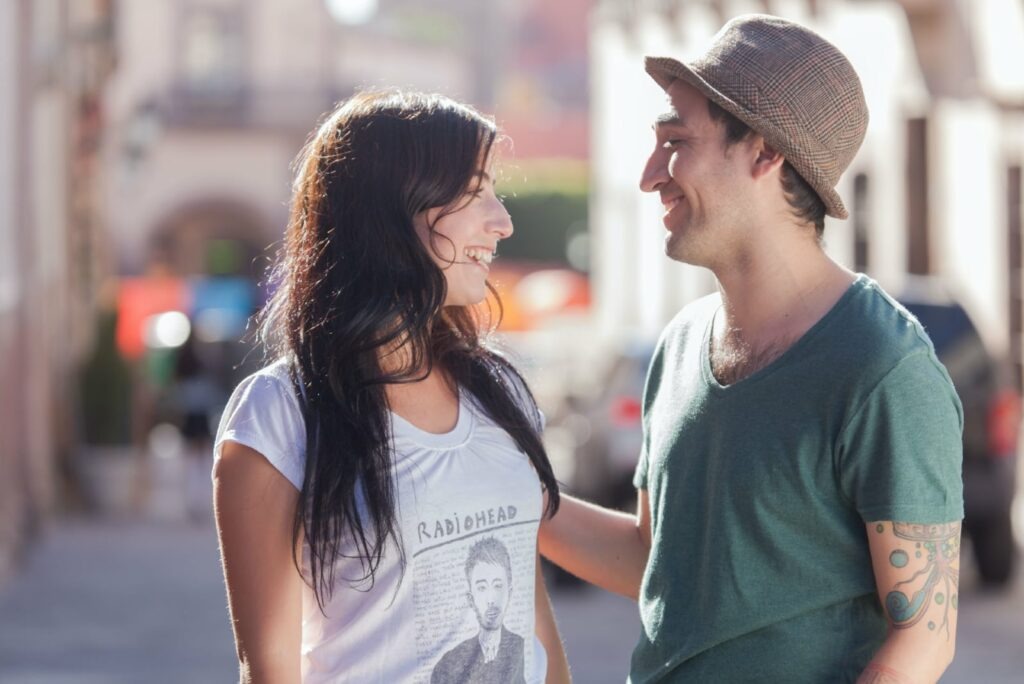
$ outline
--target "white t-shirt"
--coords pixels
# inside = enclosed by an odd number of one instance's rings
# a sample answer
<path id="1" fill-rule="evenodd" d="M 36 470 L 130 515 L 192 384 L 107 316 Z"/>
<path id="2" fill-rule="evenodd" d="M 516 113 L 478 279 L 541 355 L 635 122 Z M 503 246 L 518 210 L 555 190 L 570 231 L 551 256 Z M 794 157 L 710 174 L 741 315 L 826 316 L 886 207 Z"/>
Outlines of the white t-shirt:
<path id="1" fill-rule="evenodd" d="M 379 683 L 459 681 L 544 682 L 547 655 L 535 635 L 534 605 L 536 537 L 541 516 L 542 496 L 540 481 L 529 460 L 507 433 L 492 423 L 468 395 L 462 393 L 456 427 L 445 435 L 425 432 L 392 413 L 397 524 L 407 564 L 403 575 L 397 545 L 389 540 L 372 584 L 352 585 L 341 578 L 360 578 L 366 573 L 357 558 L 340 558 L 335 570 L 336 588 L 322 615 L 309 585 L 303 586 L 302 681 L 308 683 L 332 682 Z M 302 486 L 305 458 L 305 426 L 286 364 L 280 361 L 244 379 L 235 390 L 224 411 L 215 441 L 215 458 L 223 441 L 234 441 L 258 451 L 298 489 Z M 486 658 L 477 638 L 483 623 L 502 626 L 499 654 L 491 646 Z M 342 545 L 342 555 L 356 555 L 353 543 Z M 309 548 L 304 551 L 304 571 L 308 578 Z M 504 568 L 504 548 L 511 568 Z"/>

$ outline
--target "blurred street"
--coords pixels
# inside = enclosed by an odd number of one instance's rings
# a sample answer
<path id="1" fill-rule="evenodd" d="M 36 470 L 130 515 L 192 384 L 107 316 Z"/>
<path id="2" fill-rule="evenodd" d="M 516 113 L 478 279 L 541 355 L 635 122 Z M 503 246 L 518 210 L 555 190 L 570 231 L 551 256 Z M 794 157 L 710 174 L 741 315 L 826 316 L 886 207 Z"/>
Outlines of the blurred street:
<path id="1" fill-rule="evenodd" d="M 219 568 L 215 534 L 211 524 L 72 521 L 55 526 L 32 552 L 23 571 L 0 592 L 0 684 L 136 684 L 228 682 L 235 680 L 234 651 Z M 623 682 L 639 625 L 634 603 L 590 588 L 552 589 L 552 597 L 576 682 L 587 684 Z M 970 570 L 965 568 L 956 661 L 942 682 L 960 684 L 1019 682 L 1024 663 L 1019 637 L 1024 604 L 1024 587 L 1019 581 L 1010 594 L 981 594 L 975 590 Z"/>
<path id="2" fill-rule="evenodd" d="M 875 280 L 921 320 L 964 405 L 964 488 L 979 564 L 964 546 L 956 659 L 942 682 L 1024 682 L 1024 569 L 1005 593 L 982 591 L 979 569 L 993 585 L 1005 580 L 1013 563 L 1006 550 L 1024 541 L 1024 445 L 1024 71 L 1024 0 L 763 0 L 680 0 L 676 2 L 605 0 L 188 0 L 15 0 L 0 3 L 0 363 L 0 684 L 196 683 L 237 681 L 236 660 L 209 501 L 211 437 L 231 390 L 266 361 L 255 318 L 284 281 L 271 273 L 287 227 L 303 141 L 347 98 L 361 91 L 392 87 L 448 95 L 493 118 L 501 133 L 487 161 L 515 233 L 487 269 L 496 295 L 478 307 L 480 326 L 494 325 L 547 418 L 544 441 L 555 474 L 571 493 L 617 508 L 635 495 L 632 479 L 643 434 L 643 392 L 656 340 L 681 308 L 718 289 L 715 272 L 666 254 L 666 194 L 637 187 L 658 141 L 650 124 L 666 113 L 665 92 L 643 71 L 644 55 L 696 56 L 726 20 L 754 9 L 802 22 L 844 51 L 862 82 L 872 124 L 836 186 L 850 220 L 826 219 L 820 245 L 831 260 Z M 548 584 L 576 683 L 624 682 L 640 627 L 635 603 L 590 587 Z M 309 228 L 307 206 L 300 200 L 296 235 Z M 336 220 L 331 235 L 364 224 Z M 696 164 L 693 199 L 706 180 Z"/>

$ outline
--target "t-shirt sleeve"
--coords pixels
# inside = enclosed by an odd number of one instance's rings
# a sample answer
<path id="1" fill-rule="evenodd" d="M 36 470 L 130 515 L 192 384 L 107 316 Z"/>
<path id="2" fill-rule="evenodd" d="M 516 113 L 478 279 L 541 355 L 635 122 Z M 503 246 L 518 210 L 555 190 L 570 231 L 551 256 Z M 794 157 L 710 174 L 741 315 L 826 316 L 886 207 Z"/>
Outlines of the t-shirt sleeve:
<path id="1" fill-rule="evenodd" d="M 259 452 L 300 491 L 304 477 L 305 451 L 305 426 L 298 400 L 288 380 L 275 374 L 264 371 L 247 377 L 236 387 L 223 412 L 214 445 L 214 458 L 219 458 L 221 444 L 226 441 L 234 441 Z"/>
<path id="2" fill-rule="evenodd" d="M 640 452 L 633 479 L 633 486 L 639 490 L 648 488 L 649 459 L 651 406 L 654 401 L 660 384 L 664 360 L 664 353 L 663 349 L 664 335 L 656 348 L 647 371 L 643 393 L 642 410 L 642 438 Z"/>
<path id="3" fill-rule="evenodd" d="M 837 449 L 838 467 L 841 488 L 865 522 L 888 520 L 931 524 L 959 520 L 963 518 L 963 491 L 961 474 L 963 413 L 960 402 L 945 370 L 929 353 L 918 353 L 902 359 L 874 388 L 842 431 Z"/>
<path id="4" fill-rule="evenodd" d="M 634 474 L 633 480 L 633 484 L 636 489 L 647 489 L 648 467 L 648 461 L 646 443 L 646 438 L 645 438 Z"/>

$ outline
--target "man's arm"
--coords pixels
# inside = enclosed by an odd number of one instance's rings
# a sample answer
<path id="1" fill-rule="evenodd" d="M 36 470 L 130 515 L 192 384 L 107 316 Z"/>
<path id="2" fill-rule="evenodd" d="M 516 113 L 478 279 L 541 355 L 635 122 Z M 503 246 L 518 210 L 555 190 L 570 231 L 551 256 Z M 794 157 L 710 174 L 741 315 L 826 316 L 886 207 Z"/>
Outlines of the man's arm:
<path id="1" fill-rule="evenodd" d="M 960 523 L 922 524 L 886 521 L 867 523 L 867 530 L 877 588 L 890 628 L 888 637 L 858 680 L 858 684 L 913 684 L 937 681 L 954 656 L 958 598 Z"/>
<path id="2" fill-rule="evenodd" d="M 651 545 L 650 511 L 647 491 L 641 488 L 638 492 L 638 510 L 635 516 L 603 508 L 566 495 L 562 495 L 559 510 L 555 516 L 541 523 L 539 538 L 541 554 L 564 569 L 589 582 L 607 590 L 637 600 Z"/>

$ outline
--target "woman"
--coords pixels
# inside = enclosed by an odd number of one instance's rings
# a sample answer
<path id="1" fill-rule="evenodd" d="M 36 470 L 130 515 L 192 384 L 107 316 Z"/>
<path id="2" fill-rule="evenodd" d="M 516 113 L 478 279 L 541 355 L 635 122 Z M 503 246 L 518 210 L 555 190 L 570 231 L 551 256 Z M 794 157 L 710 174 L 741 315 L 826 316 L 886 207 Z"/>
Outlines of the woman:
<path id="1" fill-rule="evenodd" d="M 476 305 L 486 300 L 488 266 L 500 241 L 512 235 L 510 218 L 495 194 L 492 166 L 495 126 L 469 108 L 440 96 L 392 92 L 359 94 L 341 105 L 318 130 L 301 156 L 283 251 L 276 272 L 278 288 L 264 315 L 263 336 L 278 361 L 240 383 L 225 410 L 215 444 L 215 505 L 227 587 L 243 682 L 511 682 L 568 681 L 568 671 L 539 569 L 535 538 L 540 518 L 558 509 L 557 486 L 539 437 L 540 415 L 517 371 L 483 344 Z"/>

